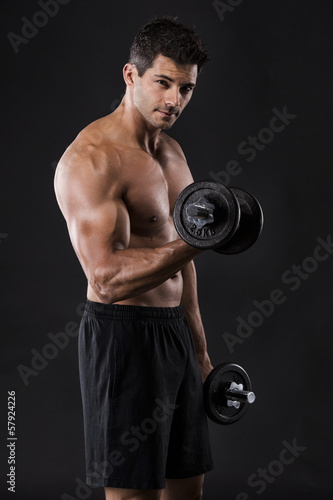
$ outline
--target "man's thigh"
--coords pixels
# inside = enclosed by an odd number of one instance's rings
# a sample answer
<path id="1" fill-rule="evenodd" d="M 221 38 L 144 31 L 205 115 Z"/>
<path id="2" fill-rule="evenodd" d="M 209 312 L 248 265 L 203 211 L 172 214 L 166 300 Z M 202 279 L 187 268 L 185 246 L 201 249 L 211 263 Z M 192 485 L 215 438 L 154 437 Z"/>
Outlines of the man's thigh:
<path id="1" fill-rule="evenodd" d="M 106 500 L 201 500 L 202 496 L 202 491 L 204 479 L 204 474 L 195 477 L 180 479 L 166 479 L 166 488 L 163 490 L 140 490 L 116 488 L 105 487 L 105 492 Z"/>
<path id="2" fill-rule="evenodd" d="M 166 489 L 162 491 L 160 499 L 163 500 L 201 500 L 202 496 L 202 492 L 204 479 L 204 474 L 195 477 L 180 479 L 166 479 Z"/>
<path id="3" fill-rule="evenodd" d="M 162 490 L 141 490 L 129 489 L 117 488 L 105 487 L 105 496 L 106 500 L 161 500 L 161 494 Z"/>

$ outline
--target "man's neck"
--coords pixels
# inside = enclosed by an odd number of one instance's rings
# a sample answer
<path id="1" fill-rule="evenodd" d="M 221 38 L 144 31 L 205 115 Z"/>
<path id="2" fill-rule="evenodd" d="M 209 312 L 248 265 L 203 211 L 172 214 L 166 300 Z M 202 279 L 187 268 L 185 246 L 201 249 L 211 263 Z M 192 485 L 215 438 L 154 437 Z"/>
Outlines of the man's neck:
<path id="1" fill-rule="evenodd" d="M 160 139 L 161 130 L 154 127 L 146 121 L 131 101 L 126 95 L 113 115 L 119 126 L 121 133 L 126 132 L 126 139 L 135 146 L 138 146 L 149 154 L 153 156 Z"/>

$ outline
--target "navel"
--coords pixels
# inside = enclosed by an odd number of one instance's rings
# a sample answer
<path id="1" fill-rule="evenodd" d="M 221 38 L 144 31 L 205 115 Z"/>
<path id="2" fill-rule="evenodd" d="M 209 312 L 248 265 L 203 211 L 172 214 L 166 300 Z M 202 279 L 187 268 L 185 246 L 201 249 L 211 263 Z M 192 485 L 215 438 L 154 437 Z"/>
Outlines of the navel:
<path id="1" fill-rule="evenodd" d="M 150 216 L 149 222 L 156 222 L 158 219 L 159 218 L 155 215 L 154 214 L 151 218 Z"/>

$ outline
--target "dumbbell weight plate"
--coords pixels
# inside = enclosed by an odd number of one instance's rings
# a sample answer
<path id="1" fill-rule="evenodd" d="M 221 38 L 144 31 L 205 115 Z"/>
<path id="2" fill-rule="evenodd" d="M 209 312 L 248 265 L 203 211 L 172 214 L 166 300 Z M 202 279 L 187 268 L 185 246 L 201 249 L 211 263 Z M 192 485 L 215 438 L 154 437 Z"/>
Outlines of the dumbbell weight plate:
<path id="1" fill-rule="evenodd" d="M 252 391 L 251 381 L 246 371 L 240 365 L 233 363 L 222 363 L 214 368 L 209 374 L 204 384 L 204 399 L 205 411 L 210 419 L 219 424 L 231 424 L 239 420 L 244 415 L 248 408 L 249 403 L 241 403 L 238 409 L 233 406 L 228 406 L 228 399 L 224 391 L 230 388 L 231 383 L 242 384 L 244 391 Z"/>
<path id="2" fill-rule="evenodd" d="M 240 213 L 238 202 L 234 194 L 227 188 L 220 183 L 211 181 L 202 181 L 193 183 L 185 188 L 178 197 L 175 204 L 173 215 L 175 228 L 182 239 L 191 246 L 201 249 L 209 249 L 218 247 L 226 243 L 233 235 L 239 223 Z"/>
<path id="3" fill-rule="evenodd" d="M 228 241 L 218 248 L 213 248 L 216 252 L 224 254 L 238 254 L 250 248 L 258 239 L 262 230 L 263 224 L 263 213 L 260 204 L 254 196 L 241 188 L 231 187 L 230 189 L 237 199 L 240 209 L 240 218 L 239 227 Z"/>

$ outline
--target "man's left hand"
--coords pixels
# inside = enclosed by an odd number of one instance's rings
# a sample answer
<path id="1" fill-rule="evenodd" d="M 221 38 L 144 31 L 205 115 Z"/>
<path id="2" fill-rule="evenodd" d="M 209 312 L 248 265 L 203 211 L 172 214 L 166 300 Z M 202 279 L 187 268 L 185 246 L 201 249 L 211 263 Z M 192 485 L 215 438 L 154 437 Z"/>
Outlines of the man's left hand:
<path id="1" fill-rule="evenodd" d="M 204 360 L 200 361 L 201 360 L 198 360 L 200 371 L 201 371 L 202 381 L 204 383 L 208 375 L 213 369 L 214 368 L 211 363 L 209 357 L 207 356 Z"/>

